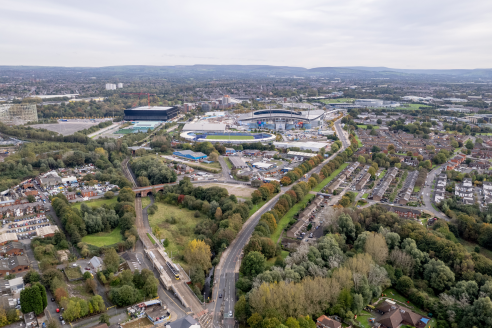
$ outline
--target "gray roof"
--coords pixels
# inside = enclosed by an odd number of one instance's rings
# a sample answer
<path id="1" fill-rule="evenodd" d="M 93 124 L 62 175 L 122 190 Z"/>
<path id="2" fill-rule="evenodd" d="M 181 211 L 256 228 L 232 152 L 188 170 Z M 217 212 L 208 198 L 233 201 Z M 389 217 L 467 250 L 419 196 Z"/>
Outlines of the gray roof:
<path id="1" fill-rule="evenodd" d="M 90 262 L 94 268 L 102 266 L 102 263 L 100 258 L 96 256 L 92 257 L 94 258 L 91 258 Z"/>
<path id="2" fill-rule="evenodd" d="M 27 266 L 29 265 L 29 261 L 27 257 L 28 256 L 13 256 L 13 257 L 2 259 L 0 261 L 0 270 L 11 270 L 16 267 L 19 266 Z"/>
<path id="3" fill-rule="evenodd" d="M 173 108 L 173 107 L 154 106 L 148 107 L 150 106 L 140 106 L 142 107 L 131 108 L 130 110 L 134 111 L 137 110 L 167 110 Z"/>
<path id="4" fill-rule="evenodd" d="M 170 323 L 168 326 L 171 328 L 188 328 L 193 325 L 197 325 L 198 323 L 195 319 L 188 315 L 187 317 L 182 318 Z"/>
<path id="5" fill-rule="evenodd" d="M 229 157 L 229 158 L 231 162 L 234 167 L 241 167 L 246 166 L 246 164 L 242 158 L 238 157 Z"/>
<path id="6" fill-rule="evenodd" d="M 293 118 L 303 120 L 314 120 L 318 119 L 325 114 L 324 110 L 297 111 L 293 110 L 281 109 L 271 109 L 271 111 L 268 109 L 263 109 L 257 111 L 245 114 L 240 115 L 238 118 L 239 121 L 246 120 L 259 120 L 269 118 L 277 118 L 281 117 L 286 118 Z"/>

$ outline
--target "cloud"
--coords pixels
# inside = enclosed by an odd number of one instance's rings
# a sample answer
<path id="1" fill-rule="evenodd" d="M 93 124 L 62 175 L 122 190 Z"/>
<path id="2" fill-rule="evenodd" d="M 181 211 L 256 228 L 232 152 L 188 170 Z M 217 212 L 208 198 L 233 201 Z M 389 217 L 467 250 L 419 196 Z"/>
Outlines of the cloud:
<path id="1" fill-rule="evenodd" d="M 489 14 L 492 10 L 492 2 L 479 0 L 459 1 L 454 0 L 414 1 L 370 0 L 314 0 L 294 1 L 290 0 L 246 1 L 145 0 L 139 2 L 123 0 L 94 1 L 31 0 L 21 1 L 4 0 L 0 2 L 0 42 L 2 46 L 0 65 L 95 66 L 126 65 L 254 64 L 284 65 L 308 67 L 345 66 L 381 66 L 407 68 L 464 68 L 491 67 L 489 54 L 492 49 L 492 25 Z"/>

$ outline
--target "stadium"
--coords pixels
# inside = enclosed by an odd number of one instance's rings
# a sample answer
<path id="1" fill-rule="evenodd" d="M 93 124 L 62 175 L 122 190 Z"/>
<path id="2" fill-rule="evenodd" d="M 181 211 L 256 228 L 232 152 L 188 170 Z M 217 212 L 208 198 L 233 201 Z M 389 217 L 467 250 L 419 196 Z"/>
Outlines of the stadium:
<path id="1" fill-rule="evenodd" d="M 178 115 L 179 108 L 175 106 L 173 107 L 169 107 L 155 106 L 151 107 L 145 106 L 141 106 L 143 107 L 138 107 L 124 110 L 124 121 L 168 121 Z"/>
<path id="2" fill-rule="evenodd" d="M 276 136 L 268 133 L 263 133 L 255 134 L 244 132 L 207 132 L 187 131 L 181 133 L 181 137 L 187 140 L 195 142 L 210 142 L 229 143 L 236 144 L 241 143 L 264 142 L 271 142 L 276 140 Z"/>
<path id="3" fill-rule="evenodd" d="M 287 130 L 303 128 L 308 129 L 322 125 L 323 120 L 325 116 L 325 110 L 320 110 L 300 111 L 281 109 L 268 109 L 266 110 L 260 110 L 247 114 L 243 114 L 238 117 L 238 121 L 240 125 L 246 126 L 251 129 L 263 128 L 273 130 Z"/>

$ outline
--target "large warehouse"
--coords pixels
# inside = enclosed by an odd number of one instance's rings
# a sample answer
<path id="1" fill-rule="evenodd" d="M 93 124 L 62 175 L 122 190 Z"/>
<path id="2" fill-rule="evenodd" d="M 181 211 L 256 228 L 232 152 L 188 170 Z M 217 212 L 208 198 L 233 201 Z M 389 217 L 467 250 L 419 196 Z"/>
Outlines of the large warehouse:
<path id="1" fill-rule="evenodd" d="M 123 120 L 130 121 L 167 121 L 177 116 L 179 111 L 179 108 L 175 106 L 173 107 L 169 107 L 155 106 L 151 107 L 145 106 L 141 106 L 143 107 L 138 107 L 124 110 L 125 115 Z"/>
<path id="2" fill-rule="evenodd" d="M 321 125 L 326 112 L 322 110 L 299 111 L 283 109 L 267 109 L 265 110 L 260 110 L 250 113 L 240 115 L 238 119 L 239 123 L 252 129 L 261 128 L 276 130 L 286 130 L 300 128 L 304 128 L 308 129 Z"/>

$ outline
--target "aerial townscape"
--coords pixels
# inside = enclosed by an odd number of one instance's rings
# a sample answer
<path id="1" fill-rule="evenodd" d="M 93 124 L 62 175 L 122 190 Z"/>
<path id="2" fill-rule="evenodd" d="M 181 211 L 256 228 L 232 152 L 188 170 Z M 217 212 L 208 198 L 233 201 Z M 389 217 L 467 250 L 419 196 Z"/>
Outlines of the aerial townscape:
<path id="1" fill-rule="evenodd" d="M 492 51 L 491 6 L 484 1 L 472 0 L 465 5 L 440 1 L 430 3 L 404 4 L 371 1 L 285 3 L 257 2 L 244 3 L 143 1 L 139 3 L 87 1 L 80 3 L 44 0 L 23 5 L 13 2 L 0 3 L 0 19 L 10 32 L 2 36 L 0 65 L 0 327 L 19 328 L 413 328 L 492 328 L 492 71 L 488 54 Z"/>

